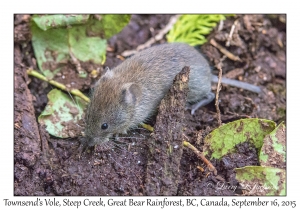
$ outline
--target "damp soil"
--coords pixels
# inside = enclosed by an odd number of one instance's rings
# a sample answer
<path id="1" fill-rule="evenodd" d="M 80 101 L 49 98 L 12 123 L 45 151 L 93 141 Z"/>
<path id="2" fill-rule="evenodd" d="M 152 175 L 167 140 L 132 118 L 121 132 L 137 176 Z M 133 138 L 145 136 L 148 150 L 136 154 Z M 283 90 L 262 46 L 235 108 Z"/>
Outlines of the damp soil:
<path id="1" fill-rule="evenodd" d="M 105 148 L 90 148 L 81 153 L 80 146 L 80 137 L 65 139 L 59 139 L 49 135 L 43 126 L 37 122 L 37 118 L 47 104 L 47 94 L 53 87 L 47 83 L 27 76 L 26 71 L 29 67 L 38 70 L 31 43 L 31 36 L 29 28 L 30 15 L 15 15 L 14 22 L 14 156 L 14 195 L 72 195 L 76 196 L 91 195 L 103 196 L 108 195 L 203 195 L 242 195 L 241 189 L 233 190 L 229 187 L 225 188 L 220 187 L 220 181 L 230 186 L 238 186 L 233 168 L 251 165 L 258 165 L 257 151 L 248 142 L 236 146 L 236 153 L 228 155 L 219 160 L 210 160 L 218 172 L 218 176 L 214 176 L 203 162 L 191 151 L 179 146 L 175 157 L 169 158 L 164 157 L 170 144 L 158 141 L 167 128 L 161 125 L 167 117 L 176 123 L 176 129 L 169 133 L 169 138 L 185 136 L 198 150 L 202 151 L 203 140 L 213 129 L 218 127 L 216 109 L 213 102 L 197 110 L 194 115 L 178 106 L 174 109 L 165 110 L 162 115 L 153 118 L 152 126 L 158 126 L 154 135 L 142 128 L 131 131 L 127 136 L 120 136 L 116 142 Z M 269 119 L 279 123 L 286 120 L 286 22 L 285 15 L 260 15 L 240 15 L 229 17 L 224 21 L 222 27 L 217 26 L 207 38 L 209 40 L 213 39 L 240 59 L 238 63 L 227 58 L 223 59 L 223 53 L 207 42 L 200 49 L 212 66 L 214 74 L 219 73 L 214 66 L 222 62 L 223 76 L 258 85 L 264 90 L 261 95 L 223 84 L 219 97 L 222 123 L 225 123 L 244 118 L 255 117 Z M 78 87 L 87 94 L 95 82 L 101 75 L 105 67 L 113 68 L 126 59 L 120 55 L 126 50 L 134 50 L 139 45 L 144 43 L 159 32 L 168 22 L 172 15 L 157 15 L 133 15 L 129 24 L 118 34 L 108 40 L 108 50 L 106 62 L 103 66 L 84 66 L 88 72 L 98 68 L 99 74 L 86 80 L 79 78 L 72 62 L 55 79 L 67 85 Z M 154 43 L 158 44 L 166 42 L 165 38 Z M 234 25 L 234 33 L 229 36 L 231 30 Z M 215 84 L 212 91 L 216 90 Z M 162 157 L 164 161 L 167 165 L 163 164 Z"/>

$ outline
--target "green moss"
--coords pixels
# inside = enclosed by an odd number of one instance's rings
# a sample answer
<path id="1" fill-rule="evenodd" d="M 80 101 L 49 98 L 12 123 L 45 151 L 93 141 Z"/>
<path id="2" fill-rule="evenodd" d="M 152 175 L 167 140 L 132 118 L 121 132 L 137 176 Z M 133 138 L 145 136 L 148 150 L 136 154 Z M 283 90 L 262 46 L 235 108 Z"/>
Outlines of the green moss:
<path id="1" fill-rule="evenodd" d="M 221 20 L 226 20 L 225 15 L 214 15 L 210 14 L 210 15 L 205 14 L 205 15 L 201 14 L 203 15 L 182 15 L 175 24 L 173 28 L 171 29 L 167 35 L 167 38 L 168 42 L 182 42 L 190 44 L 191 46 L 200 45 L 204 44 L 204 43 L 208 41 L 206 40 L 205 35 L 208 35 L 219 22 Z"/>

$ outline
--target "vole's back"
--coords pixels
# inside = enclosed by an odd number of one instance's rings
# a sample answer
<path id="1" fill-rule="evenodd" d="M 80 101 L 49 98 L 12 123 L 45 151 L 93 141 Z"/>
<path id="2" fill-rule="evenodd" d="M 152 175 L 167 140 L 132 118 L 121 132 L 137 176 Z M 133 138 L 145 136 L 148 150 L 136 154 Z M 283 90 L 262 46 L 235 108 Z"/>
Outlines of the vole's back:
<path id="1" fill-rule="evenodd" d="M 149 114 L 155 110 L 164 96 L 171 86 L 174 78 L 181 71 L 184 66 L 190 66 L 190 78 L 189 85 L 190 91 L 188 95 L 188 101 L 192 103 L 201 100 L 204 96 L 211 91 L 211 73 L 210 68 L 207 62 L 199 52 L 189 45 L 180 43 L 175 43 L 171 44 L 164 44 L 152 47 L 141 52 L 126 60 L 120 65 L 114 69 L 115 75 L 120 78 L 114 81 L 131 82 L 136 83 L 141 87 L 142 93 L 142 97 L 136 111 L 136 116 L 133 124 L 141 123 Z"/>

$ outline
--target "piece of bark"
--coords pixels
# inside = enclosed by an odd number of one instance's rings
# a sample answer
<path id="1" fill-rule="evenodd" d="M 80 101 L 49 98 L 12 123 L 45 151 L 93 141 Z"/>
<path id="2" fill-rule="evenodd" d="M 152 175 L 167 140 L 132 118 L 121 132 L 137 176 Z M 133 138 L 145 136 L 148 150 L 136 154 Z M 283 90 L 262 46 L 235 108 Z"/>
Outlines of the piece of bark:
<path id="1" fill-rule="evenodd" d="M 188 89 L 189 74 L 190 70 L 189 67 L 184 67 L 182 71 L 175 77 L 173 84 L 167 95 L 162 100 L 158 110 L 154 131 L 148 140 L 149 150 L 145 186 L 145 195 L 161 195 L 168 196 L 177 194 L 178 185 L 180 181 L 180 172 L 179 170 L 180 162 L 183 150 L 183 130 L 185 123 L 185 116 L 184 114 Z"/>
<path id="2" fill-rule="evenodd" d="M 28 79 L 26 73 L 26 71 L 22 64 L 21 58 L 22 58 L 19 46 L 17 44 L 14 49 L 15 56 L 14 81 L 14 195 L 43 195 L 44 193 L 43 181 L 39 177 L 39 172 L 44 168 L 37 167 L 37 163 L 39 166 L 39 160 L 41 152 L 41 141 L 32 101 L 32 96 L 28 88 L 26 83 Z"/>

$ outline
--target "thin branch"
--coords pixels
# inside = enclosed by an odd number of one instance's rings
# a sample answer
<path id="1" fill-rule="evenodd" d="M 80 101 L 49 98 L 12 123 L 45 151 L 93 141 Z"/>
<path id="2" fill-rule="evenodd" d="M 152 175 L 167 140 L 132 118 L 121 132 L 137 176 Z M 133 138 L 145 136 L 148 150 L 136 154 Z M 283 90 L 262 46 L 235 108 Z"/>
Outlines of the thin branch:
<path id="1" fill-rule="evenodd" d="M 230 59 L 234 61 L 241 61 L 241 59 L 237 56 L 236 56 L 223 47 L 219 44 L 213 39 L 210 40 L 210 44 L 211 44 L 218 49 L 225 55 Z"/>
<path id="2" fill-rule="evenodd" d="M 221 116 L 220 110 L 219 107 L 219 93 L 221 89 L 222 72 L 221 62 L 217 65 L 217 69 L 219 70 L 218 79 L 217 90 L 216 92 L 215 103 L 217 114 L 218 125 L 220 126 L 222 125 Z"/>
<path id="3" fill-rule="evenodd" d="M 147 124 L 143 123 L 141 123 L 141 126 L 145 129 L 151 132 L 155 131 L 153 130 L 155 129 L 151 126 Z"/>
<path id="4" fill-rule="evenodd" d="M 136 54 L 137 52 L 149 47 L 154 43 L 162 39 L 166 33 L 167 33 L 171 30 L 173 26 L 177 21 L 180 16 L 181 15 L 176 15 L 171 17 L 169 23 L 162 29 L 161 29 L 157 35 L 149 39 L 146 43 L 140 45 L 135 49 L 137 50 L 132 50 L 124 51 L 121 55 L 125 57 L 129 56 L 133 54 Z"/>
<path id="5" fill-rule="evenodd" d="M 77 89 L 73 89 L 69 90 L 64 84 L 57 82 L 56 81 L 47 79 L 47 78 L 38 72 L 32 69 L 28 69 L 27 72 L 28 75 L 33 76 L 41 80 L 45 81 L 54 86 L 60 89 L 71 93 L 72 94 L 77 96 L 81 98 L 87 102 L 90 102 L 90 99 L 86 96 L 79 90 Z"/>
<path id="6" fill-rule="evenodd" d="M 231 46 L 230 45 L 230 43 L 232 39 L 233 34 L 237 24 L 238 20 L 235 20 L 233 25 L 232 25 L 230 33 L 227 39 L 227 41 L 225 45 L 227 47 Z"/>
<path id="7" fill-rule="evenodd" d="M 217 175 L 217 171 L 216 169 L 209 160 L 207 160 L 203 154 L 204 153 L 202 153 L 196 148 L 191 144 L 189 142 L 185 141 L 183 141 L 183 146 L 184 146 L 192 150 L 198 157 L 199 158 L 206 164 L 210 172 L 214 172 L 212 173 L 216 176 Z"/>
<path id="8" fill-rule="evenodd" d="M 69 49 L 69 53 L 70 57 L 71 57 L 70 62 L 76 66 L 76 69 L 78 73 L 82 75 L 83 74 L 87 74 L 87 72 L 83 69 L 82 68 L 79 60 L 76 58 L 71 49 Z"/>

